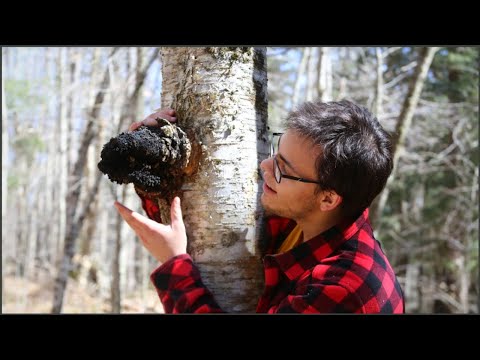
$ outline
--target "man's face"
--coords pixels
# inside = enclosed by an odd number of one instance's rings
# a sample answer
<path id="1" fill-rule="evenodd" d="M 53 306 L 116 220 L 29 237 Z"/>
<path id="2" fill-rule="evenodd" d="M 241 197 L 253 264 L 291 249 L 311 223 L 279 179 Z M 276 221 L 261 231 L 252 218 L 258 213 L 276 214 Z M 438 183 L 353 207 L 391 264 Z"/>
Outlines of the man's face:
<path id="1" fill-rule="evenodd" d="M 273 156 L 261 162 L 260 166 L 263 172 L 264 184 L 261 199 L 262 204 L 265 209 L 278 215 L 292 219 L 297 220 L 306 218 L 314 212 L 319 211 L 314 192 L 317 185 L 310 183 L 305 183 L 290 179 L 282 178 L 280 183 L 276 182 L 273 170 L 274 163 Z M 314 147 L 312 141 L 304 137 L 293 131 L 289 130 L 281 136 L 276 158 L 279 167 L 282 173 L 287 175 L 314 180 L 318 180 L 315 168 L 315 161 L 320 151 L 319 147 Z"/>

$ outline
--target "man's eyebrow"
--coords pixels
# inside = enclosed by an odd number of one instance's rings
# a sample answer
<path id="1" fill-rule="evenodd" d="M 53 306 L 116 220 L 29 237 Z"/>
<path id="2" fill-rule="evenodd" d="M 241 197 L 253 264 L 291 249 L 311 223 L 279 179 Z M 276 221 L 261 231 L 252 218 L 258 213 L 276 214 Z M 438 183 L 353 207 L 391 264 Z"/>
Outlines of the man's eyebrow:
<path id="1" fill-rule="evenodd" d="M 289 167 L 296 173 L 296 171 L 292 164 L 280 153 L 278 151 L 277 154 L 284 163 Z"/>
<path id="2" fill-rule="evenodd" d="M 282 137 L 281 135 L 278 141 L 278 147 L 277 154 L 284 163 L 291 169 L 296 173 L 297 173 L 295 169 L 291 163 L 279 152 L 280 150 L 280 145 L 281 137 Z"/>

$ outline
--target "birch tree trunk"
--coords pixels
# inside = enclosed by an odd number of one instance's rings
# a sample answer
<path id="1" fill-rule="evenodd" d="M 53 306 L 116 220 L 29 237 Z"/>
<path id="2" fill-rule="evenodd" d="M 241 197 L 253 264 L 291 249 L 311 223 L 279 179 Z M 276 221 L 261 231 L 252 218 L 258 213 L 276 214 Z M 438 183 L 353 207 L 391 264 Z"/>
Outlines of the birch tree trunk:
<path id="1" fill-rule="evenodd" d="M 196 139 L 202 143 L 202 157 L 198 172 L 183 188 L 183 209 L 190 253 L 200 269 L 203 280 L 223 309 L 232 312 L 254 312 L 262 286 L 263 277 L 258 244 L 260 215 L 261 180 L 258 175 L 259 164 L 267 155 L 268 150 L 266 129 L 267 111 L 267 99 L 266 48 L 163 48 L 162 53 L 163 79 L 162 107 L 171 107 L 177 110 L 180 126 L 195 133 Z"/>
<path id="2" fill-rule="evenodd" d="M 395 177 L 398 166 L 398 161 L 404 149 L 405 138 L 411 125 L 412 119 L 420 97 L 420 95 L 432 61 L 438 47 L 423 47 L 420 51 L 418 62 L 407 93 L 392 139 L 393 149 L 394 153 L 393 160 L 393 170 L 386 184 L 385 188 L 375 202 L 371 205 L 372 221 L 373 225 L 377 223 L 382 213 L 388 199 L 389 193 L 389 189 Z"/>

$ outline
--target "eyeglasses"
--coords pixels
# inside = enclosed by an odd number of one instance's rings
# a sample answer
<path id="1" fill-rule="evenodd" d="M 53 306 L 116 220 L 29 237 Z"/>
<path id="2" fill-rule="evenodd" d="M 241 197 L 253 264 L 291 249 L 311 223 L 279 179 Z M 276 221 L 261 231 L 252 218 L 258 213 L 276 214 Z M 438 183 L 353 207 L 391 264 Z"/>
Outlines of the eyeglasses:
<path id="1" fill-rule="evenodd" d="M 272 139 L 270 149 L 270 157 L 273 157 L 273 171 L 275 179 L 277 183 L 280 183 L 283 177 L 284 178 L 299 181 L 299 182 L 310 183 L 320 184 L 320 182 L 303 178 L 287 175 L 282 173 L 280 169 L 276 158 L 276 154 L 278 150 L 280 139 L 280 137 L 284 134 L 282 133 L 273 133 L 272 135 Z M 275 148 L 273 139 L 275 136 L 279 136 L 278 140 Z"/>
<path id="2" fill-rule="evenodd" d="M 276 157 L 274 154 L 273 159 L 273 170 L 275 179 L 277 183 L 280 183 L 283 177 L 284 178 L 294 180 L 305 183 L 311 183 L 320 184 L 320 182 L 303 178 L 287 175 L 282 173 L 279 167 Z"/>
<path id="3" fill-rule="evenodd" d="M 280 138 L 283 134 L 284 133 L 277 132 L 275 133 L 273 133 L 270 142 L 270 153 L 269 157 L 273 157 L 278 151 L 279 141 L 280 143 Z M 277 137 L 279 138 L 275 140 L 275 137 Z"/>

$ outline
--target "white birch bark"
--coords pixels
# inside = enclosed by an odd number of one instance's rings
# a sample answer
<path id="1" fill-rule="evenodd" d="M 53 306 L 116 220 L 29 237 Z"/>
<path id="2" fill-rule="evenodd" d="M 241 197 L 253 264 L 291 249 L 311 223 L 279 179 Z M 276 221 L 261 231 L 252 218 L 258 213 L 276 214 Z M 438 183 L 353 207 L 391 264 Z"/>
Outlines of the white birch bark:
<path id="1" fill-rule="evenodd" d="M 266 90 L 266 48 L 238 48 L 234 49 L 216 48 L 163 48 L 162 53 L 163 76 L 162 107 L 171 107 L 177 110 L 181 127 L 192 129 L 202 145 L 202 159 L 198 173 L 184 187 L 182 207 L 186 226 L 190 253 L 200 269 L 204 283 L 210 288 L 223 310 L 234 312 L 253 312 L 256 307 L 263 277 L 258 246 L 261 181 L 258 175 L 259 162 L 266 157 L 268 149 L 266 134 L 267 105 Z"/>

